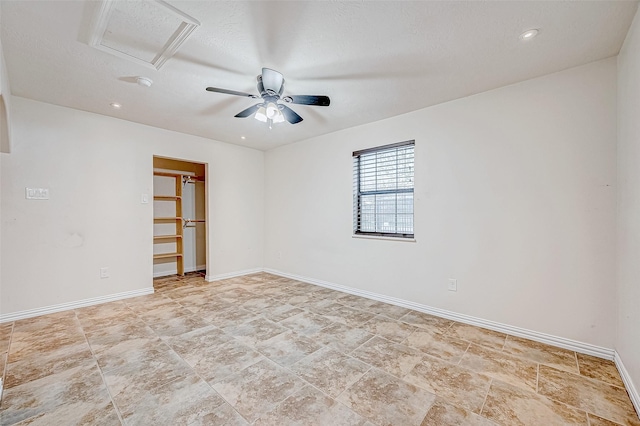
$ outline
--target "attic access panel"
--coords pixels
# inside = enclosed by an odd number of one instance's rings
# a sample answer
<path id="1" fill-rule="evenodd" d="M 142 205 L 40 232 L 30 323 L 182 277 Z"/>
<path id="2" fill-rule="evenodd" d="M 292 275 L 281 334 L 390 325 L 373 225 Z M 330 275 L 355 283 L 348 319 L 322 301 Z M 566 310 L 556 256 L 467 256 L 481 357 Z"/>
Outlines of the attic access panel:
<path id="1" fill-rule="evenodd" d="M 90 43 L 91 46 L 119 57 L 141 64 L 152 67 L 159 70 L 169 58 L 171 58 L 200 24 L 197 20 L 192 17 L 161 0 L 104 0 L 98 9 L 93 21 Z"/>

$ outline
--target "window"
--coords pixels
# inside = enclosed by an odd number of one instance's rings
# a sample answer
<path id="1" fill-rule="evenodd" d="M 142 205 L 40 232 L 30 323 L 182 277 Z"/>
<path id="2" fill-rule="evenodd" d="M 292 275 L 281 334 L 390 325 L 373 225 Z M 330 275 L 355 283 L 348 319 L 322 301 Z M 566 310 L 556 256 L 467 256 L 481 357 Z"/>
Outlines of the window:
<path id="1" fill-rule="evenodd" d="M 410 238 L 414 238 L 414 141 L 409 141 L 353 152 L 354 203 L 353 222 L 354 234 Z"/>

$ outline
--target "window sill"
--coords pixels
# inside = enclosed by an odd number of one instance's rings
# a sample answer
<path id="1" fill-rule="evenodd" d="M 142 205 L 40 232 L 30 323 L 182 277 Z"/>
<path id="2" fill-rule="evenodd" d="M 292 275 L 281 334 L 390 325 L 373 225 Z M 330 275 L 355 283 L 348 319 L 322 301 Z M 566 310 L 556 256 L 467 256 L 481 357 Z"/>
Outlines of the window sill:
<path id="1" fill-rule="evenodd" d="M 377 240 L 397 241 L 398 242 L 411 242 L 415 243 L 417 239 L 413 238 L 392 237 L 378 236 L 372 236 L 366 235 L 352 234 L 352 238 L 362 239 Z"/>

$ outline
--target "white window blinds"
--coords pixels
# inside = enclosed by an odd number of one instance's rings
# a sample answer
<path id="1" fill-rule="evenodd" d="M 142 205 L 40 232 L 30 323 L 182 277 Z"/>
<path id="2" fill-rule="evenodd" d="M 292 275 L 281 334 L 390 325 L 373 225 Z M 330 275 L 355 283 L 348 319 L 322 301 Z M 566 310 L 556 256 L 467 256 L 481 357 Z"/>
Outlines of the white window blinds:
<path id="1" fill-rule="evenodd" d="M 414 140 L 360 151 L 353 152 L 353 177 L 354 199 L 353 224 L 355 234 L 376 235 L 410 238 L 414 238 Z"/>

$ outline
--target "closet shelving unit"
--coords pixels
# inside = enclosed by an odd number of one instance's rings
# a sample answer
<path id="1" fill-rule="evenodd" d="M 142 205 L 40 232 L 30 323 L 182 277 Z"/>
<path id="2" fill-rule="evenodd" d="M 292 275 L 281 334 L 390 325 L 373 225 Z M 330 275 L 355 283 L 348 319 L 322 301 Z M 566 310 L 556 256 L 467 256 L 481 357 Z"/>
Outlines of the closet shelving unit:
<path id="1" fill-rule="evenodd" d="M 154 235 L 153 240 L 155 244 L 163 244 L 168 242 L 175 241 L 175 252 L 162 253 L 154 254 L 153 259 L 167 259 L 176 258 L 177 270 L 178 275 L 184 275 L 183 228 L 191 222 L 204 222 L 204 220 L 192 220 L 183 218 L 182 207 L 182 197 L 184 185 L 205 180 L 198 176 L 189 175 L 177 173 L 154 171 L 154 176 L 170 177 L 175 179 L 175 195 L 166 195 L 154 194 L 154 201 L 175 202 L 175 216 L 169 217 L 154 217 L 154 223 L 175 223 L 175 234 Z"/>
<path id="2" fill-rule="evenodd" d="M 175 195 L 162 195 L 154 194 L 154 201 L 163 201 L 175 203 L 175 216 L 171 217 L 154 217 L 154 223 L 174 223 L 175 234 L 154 235 L 154 244 L 165 243 L 174 241 L 176 252 L 154 254 L 153 259 L 168 259 L 175 258 L 177 265 L 177 274 L 184 275 L 183 245 L 182 240 L 183 236 L 182 219 L 182 174 L 163 172 L 154 172 L 154 176 L 161 176 L 173 178 L 175 181 Z"/>

